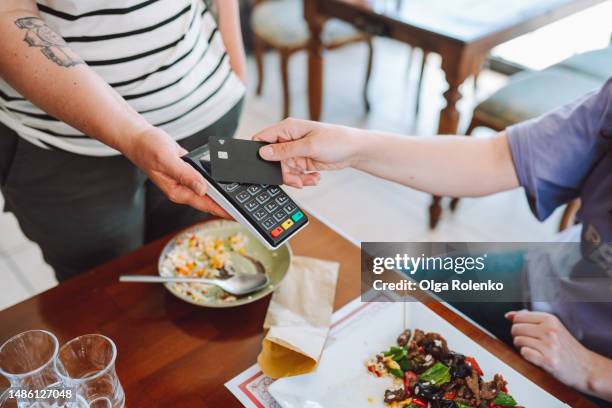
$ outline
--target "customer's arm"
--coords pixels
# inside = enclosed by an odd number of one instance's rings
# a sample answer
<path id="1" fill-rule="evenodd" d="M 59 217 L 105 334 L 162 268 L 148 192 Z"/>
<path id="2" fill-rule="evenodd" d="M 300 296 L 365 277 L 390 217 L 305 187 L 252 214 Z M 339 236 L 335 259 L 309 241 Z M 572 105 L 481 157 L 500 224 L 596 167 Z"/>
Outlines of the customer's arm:
<path id="1" fill-rule="evenodd" d="M 230 59 L 230 65 L 238 77 L 245 83 L 246 81 L 246 59 L 241 32 L 240 19 L 239 4 L 238 0 L 215 0 L 219 14 L 219 30 Z"/>
<path id="2" fill-rule="evenodd" d="M 612 402 L 612 375 L 612 360 L 589 350 L 576 340 L 556 316 L 546 313 L 521 310 L 506 313 L 506 318 L 513 322 L 512 333 L 514 344 L 525 359 L 544 369 L 563 382 L 581 391 Z"/>
<path id="3" fill-rule="evenodd" d="M 152 126 L 140 115 L 74 53 L 58 34 L 52 31 L 40 17 L 35 0 L 1 0 L 0 8 L 0 77 L 33 103 L 54 117 L 121 152 L 145 172 L 172 201 L 187 204 L 200 210 L 226 214 L 206 196 L 206 184 L 201 176 L 179 158 L 185 151 L 171 137 L 161 130 Z"/>
<path id="4" fill-rule="evenodd" d="M 317 171 L 353 167 L 385 179 L 391 180 L 422 191 L 444 196 L 481 196 L 518 187 L 518 182 L 506 136 L 502 133 L 493 138 L 477 139 L 454 136 L 434 137 L 408 137 L 293 119 L 288 119 L 257 134 L 253 139 L 276 143 L 262 149 L 261 154 L 264 159 L 282 161 L 286 183 L 297 187 L 316 184 L 319 178 Z"/>

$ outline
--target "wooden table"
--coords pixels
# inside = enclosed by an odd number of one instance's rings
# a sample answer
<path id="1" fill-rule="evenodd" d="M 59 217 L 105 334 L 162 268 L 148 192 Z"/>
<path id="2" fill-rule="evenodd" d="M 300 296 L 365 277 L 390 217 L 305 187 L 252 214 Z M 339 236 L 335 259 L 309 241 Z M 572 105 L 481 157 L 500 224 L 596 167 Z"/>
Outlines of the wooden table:
<path id="1" fill-rule="evenodd" d="M 262 324 L 270 297 L 242 307 L 231 309 L 207 309 L 188 304 L 176 298 L 159 285 L 118 283 L 118 276 L 122 274 L 156 274 L 158 255 L 169 237 L 155 242 L 19 304 L 0 312 L 0 344 L 16 333 L 31 329 L 47 329 L 56 334 L 61 343 L 84 333 L 100 332 L 114 339 L 118 348 L 117 371 L 126 393 L 128 407 L 199 407 L 224 408 L 241 406 L 223 384 L 253 364 L 259 352 L 263 337 Z M 360 294 L 360 249 L 315 219 L 311 216 L 311 225 L 291 241 L 295 254 L 335 260 L 341 264 L 335 308 L 340 307 Z M 588 402 L 544 372 L 522 360 L 518 354 L 500 342 L 493 339 L 439 303 L 432 303 L 428 306 L 500 358 L 551 393 L 574 407 L 591 407 Z"/>
<path id="2" fill-rule="evenodd" d="M 332 17 L 343 20 L 370 34 L 389 37 L 422 49 L 427 53 L 434 52 L 440 55 L 448 89 L 443 93 L 446 103 L 439 115 L 438 134 L 458 134 L 459 114 L 456 106 L 462 96 L 459 90 L 460 86 L 469 76 L 478 74 L 489 52 L 493 47 L 596 4 L 605 0 L 305 0 L 304 14 L 311 32 L 308 65 L 308 101 L 311 120 L 320 120 L 322 107 L 323 67 L 321 34 L 324 21 Z M 434 227 L 441 214 L 440 197 L 433 197 L 429 210 L 430 226 Z"/>

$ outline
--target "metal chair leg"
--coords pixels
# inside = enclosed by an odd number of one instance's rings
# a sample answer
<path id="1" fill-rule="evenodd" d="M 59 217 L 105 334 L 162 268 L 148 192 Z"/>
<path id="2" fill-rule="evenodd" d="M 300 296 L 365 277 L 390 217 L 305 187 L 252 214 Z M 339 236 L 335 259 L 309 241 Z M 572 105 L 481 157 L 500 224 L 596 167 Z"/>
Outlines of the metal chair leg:
<path id="1" fill-rule="evenodd" d="M 262 40 L 255 35 L 253 38 L 253 54 L 255 59 L 257 71 L 257 78 L 256 95 L 259 96 L 261 95 L 262 91 L 264 77 L 263 54 L 263 45 Z"/>
<path id="2" fill-rule="evenodd" d="M 406 74 L 409 81 L 410 75 L 410 73 L 412 65 L 414 58 L 414 52 L 415 48 L 414 47 L 410 47 L 408 56 L 408 60 L 406 66 Z"/>
<path id="3" fill-rule="evenodd" d="M 364 105 L 366 113 L 370 112 L 371 107 L 369 99 L 369 84 L 371 77 L 372 70 L 373 64 L 373 56 L 374 50 L 372 38 L 371 37 L 366 41 L 368 48 L 368 53 L 366 73 L 364 84 L 363 93 L 363 97 Z"/>
<path id="4" fill-rule="evenodd" d="M 430 53 L 424 50 L 423 49 L 423 53 L 421 65 L 421 69 L 419 74 L 419 78 L 417 84 L 416 96 L 415 109 L 415 116 L 417 116 L 419 112 L 420 108 L 420 100 L 422 88 L 422 83 L 426 64 L 428 55 Z"/>

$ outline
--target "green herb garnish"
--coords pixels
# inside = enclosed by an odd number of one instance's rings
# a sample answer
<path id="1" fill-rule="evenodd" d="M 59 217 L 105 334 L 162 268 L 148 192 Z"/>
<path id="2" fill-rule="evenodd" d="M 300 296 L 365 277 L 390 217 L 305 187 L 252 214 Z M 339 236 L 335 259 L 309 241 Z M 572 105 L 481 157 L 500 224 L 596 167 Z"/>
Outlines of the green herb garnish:
<path id="1" fill-rule="evenodd" d="M 405 357 L 397 361 L 403 371 L 411 371 L 412 369 L 412 364 L 410 360 L 406 355 Z"/>
<path id="2" fill-rule="evenodd" d="M 442 385 L 450 381 L 450 368 L 439 362 L 438 362 L 421 374 L 419 378 L 422 381 L 428 382 L 438 386 Z"/>
<path id="3" fill-rule="evenodd" d="M 404 373 L 401 369 L 397 369 L 393 368 L 387 370 L 393 375 L 401 379 L 405 378 L 404 377 Z"/>
<path id="4" fill-rule="evenodd" d="M 499 392 L 493 401 L 494 404 L 497 405 L 505 407 L 512 407 L 517 405 L 517 403 L 512 396 L 504 392 Z"/>

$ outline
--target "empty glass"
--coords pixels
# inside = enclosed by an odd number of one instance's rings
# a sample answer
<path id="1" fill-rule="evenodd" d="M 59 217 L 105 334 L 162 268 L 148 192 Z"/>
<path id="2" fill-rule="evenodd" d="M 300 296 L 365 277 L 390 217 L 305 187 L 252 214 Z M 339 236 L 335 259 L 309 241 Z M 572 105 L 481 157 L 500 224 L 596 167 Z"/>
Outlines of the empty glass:
<path id="1" fill-rule="evenodd" d="M 78 337 L 62 346 L 55 360 L 55 369 L 65 387 L 75 389 L 80 398 L 84 399 L 90 408 L 124 408 L 124 393 L 115 370 L 115 362 L 117 354 L 116 347 L 112 340 L 102 335 L 91 334 Z"/>
<path id="2" fill-rule="evenodd" d="M 76 406 L 68 402 L 75 398 L 67 398 L 66 394 L 62 395 L 49 393 L 50 390 L 61 388 L 59 378 L 54 369 L 54 360 L 58 353 L 58 340 L 52 333 L 42 330 L 31 330 L 17 335 L 6 341 L 0 348 L 0 373 L 10 382 L 11 388 L 5 391 L 0 398 L 0 406 L 7 407 L 17 406 L 21 408 L 63 407 Z"/>

